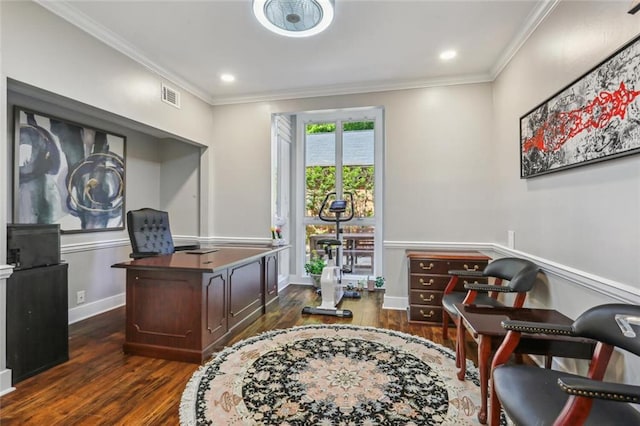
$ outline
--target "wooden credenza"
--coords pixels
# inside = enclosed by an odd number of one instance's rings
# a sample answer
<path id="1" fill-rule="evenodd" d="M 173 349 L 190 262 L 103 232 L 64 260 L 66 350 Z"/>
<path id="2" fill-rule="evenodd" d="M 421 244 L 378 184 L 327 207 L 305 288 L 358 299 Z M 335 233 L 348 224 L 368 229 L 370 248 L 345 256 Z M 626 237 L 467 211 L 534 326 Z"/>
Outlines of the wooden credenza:
<path id="1" fill-rule="evenodd" d="M 459 270 L 482 271 L 491 258 L 476 251 L 407 251 L 409 308 L 408 313 L 410 322 L 437 324 L 442 323 L 442 299 L 443 293 L 451 277 L 448 273 L 449 270 Z M 464 284 L 468 282 L 487 283 L 487 278 L 469 278 L 461 277 L 454 291 L 464 291 Z"/>
<path id="2" fill-rule="evenodd" d="M 126 269 L 126 329 L 123 349 L 125 353 L 196 363 L 201 363 L 235 334 L 264 314 L 266 304 L 274 301 L 277 297 L 277 252 L 271 249 L 242 247 L 238 248 L 221 248 L 214 252 L 201 255 L 182 252 L 167 255 L 138 259 L 113 265 L 113 267 Z"/>

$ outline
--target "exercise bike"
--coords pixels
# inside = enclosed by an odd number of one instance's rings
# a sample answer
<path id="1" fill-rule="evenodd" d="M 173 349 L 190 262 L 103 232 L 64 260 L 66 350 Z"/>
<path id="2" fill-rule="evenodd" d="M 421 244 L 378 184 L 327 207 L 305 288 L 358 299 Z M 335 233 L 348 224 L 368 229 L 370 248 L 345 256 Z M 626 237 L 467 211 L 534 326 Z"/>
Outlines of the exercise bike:
<path id="1" fill-rule="evenodd" d="M 335 239 L 319 239 L 318 244 L 322 246 L 327 256 L 327 264 L 323 269 L 320 281 L 320 292 L 322 299 L 321 305 L 317 307 L 308 306 L 302 309 L 302 314 L 316 314 L 350 318 L 354 316 L 351 310 L 339 309 L 337 307 L 343 297 L 354 298 L 360 298 L 360 294 L 355 291 L 345 291 L 342 282 L 342 273 L 351 270 L 343 270 L 340 265 L 342 244 L 340 223 L 353 219 L 354 215 L 353 193 L 344 193 L 349 196 L 349 201 L 336 199 L 329 203 L 330 198 L 337 196 L 336 192 L 330 192 L 323 201 L 318 217 L 322 220 L 328 222 L 336 222 L 336 234 Z M 351 213 L 345 217 L 341 217 L 348 209 Z M 327 207 L 331 214 L 326 214 Z"/>

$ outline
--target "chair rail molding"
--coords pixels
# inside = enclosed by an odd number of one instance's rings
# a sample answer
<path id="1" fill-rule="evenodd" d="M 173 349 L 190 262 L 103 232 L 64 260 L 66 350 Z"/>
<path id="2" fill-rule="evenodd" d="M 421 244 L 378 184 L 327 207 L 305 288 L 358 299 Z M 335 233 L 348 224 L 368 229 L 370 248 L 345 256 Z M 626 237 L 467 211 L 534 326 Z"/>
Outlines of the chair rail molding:
<path id="1" fill-rule="evenodd" d="M 509 248 L 500 244 L 492 243 L 464 242 L 431 242 L 409 241 L 384 241 L 384 250 L 390 249 L 407 250 L 473 250 L 482 252 L 491 256 L 502 257 L 512 256 L 526 259 L 536 263 L 549 278 L 559 278 L 571 284 L 613 299 L 618 302 L 634 304 L 640 304 L 640 289 L 603 277 L 561 264 L 547 259 Z M 384 297 L 383 309 L 405 309 L 409 306 L 408 301 L 408 296 L 404 297 Z"/>

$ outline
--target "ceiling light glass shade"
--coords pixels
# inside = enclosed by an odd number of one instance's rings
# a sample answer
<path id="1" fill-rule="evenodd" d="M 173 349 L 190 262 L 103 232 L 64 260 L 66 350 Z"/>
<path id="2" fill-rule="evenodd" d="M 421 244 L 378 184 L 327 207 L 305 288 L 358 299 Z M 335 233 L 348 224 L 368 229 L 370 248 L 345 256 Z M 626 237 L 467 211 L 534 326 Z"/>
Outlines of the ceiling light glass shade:
<path id="1" fill-rule="evenodd" d="M 253 10 L 256 17 L 261 24 L 269 30 L 278 34 L 290 37 L 305 37 L 317 34 L 325 30 L 332 22 L 334 15 L 334 0 L 253 0 Z"/>

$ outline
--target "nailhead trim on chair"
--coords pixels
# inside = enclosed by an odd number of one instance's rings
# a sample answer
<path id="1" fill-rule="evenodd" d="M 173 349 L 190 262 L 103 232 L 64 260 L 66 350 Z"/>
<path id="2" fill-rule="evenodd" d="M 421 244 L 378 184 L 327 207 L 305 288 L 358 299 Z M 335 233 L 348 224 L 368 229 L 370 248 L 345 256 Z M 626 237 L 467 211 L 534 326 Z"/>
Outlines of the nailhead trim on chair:
<path id="1" fill-rule="evenodd" d="M 576 390 L 568 387 L 561 383 L 558 383 L 561 388 L 567 393 L 571 395 L 581 396 L 593 398 L 605 399 L 621 401 L 625 402 L 636 403 L 640 402 L 640 399 L 637 397 L 631 397 L 623 395 L 610 393 L 606 393 L 591 391 L 586 391 Z"/>
<path id="2" fill-rule="evenodd" d="M 503 328 L 507 330 L 518 331 L 528 333 L 540 333 L 544 334 L 567 335 L 573 335 L 573 332 L 570 330 L 565 330 L 550 328 L 538 327 L 524 326 L 504 324 L 504 321 L 502 324 Z"/>
<path id="3" fill-rule="evenodd" d="M 489 291 L 493 292 L 512 293 L 516 292 L 508 286 L 502 286 L 482 284 L 467 283 L 464 287 L 466 290 Z"/>

